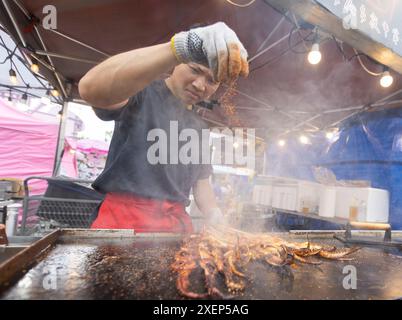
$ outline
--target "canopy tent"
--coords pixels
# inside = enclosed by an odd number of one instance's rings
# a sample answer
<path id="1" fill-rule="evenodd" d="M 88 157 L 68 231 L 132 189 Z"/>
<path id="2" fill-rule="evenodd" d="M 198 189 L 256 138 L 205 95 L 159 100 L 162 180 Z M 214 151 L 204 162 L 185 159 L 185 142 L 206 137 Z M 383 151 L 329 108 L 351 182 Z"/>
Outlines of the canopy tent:
<path id="1" fill-rule="evenodd" d="M 21 112 L 10 106 L 2 99 L 0 99 L 0 167 L 0 177 L 8 177 L 17 178 L 22 180 L 30 176 L 51 176 L 52 174 L 56 147 L 58 134 L 58 123 L 46 121 L 28 114 Z M 43 193 L 46 188 L 46 184 L 36 181 L 30 184 L 32 193 L 35 194 Z"/>
<path id="2" fill-rule="evenodd" d="M 61 174 L 73 178 L 78 178 L 88 180 L 94 180 L 100 173 L 103 170 L 108 152 L 109 144 L 103 141 L 91 139 L 76 139 L 72 137 L 67 137 L 65 141 L 64 151 L 61 163 Z"/>
<path id="3" fill-rule="evenodd" d="M 279 1 L 258 0 L 246 7 L 237 7 L 225 1 L 207 0 L 186 1 L 182 0 L 167 1 L 155 0 L 145 1 L 113 0 L 84 1 L 59 0 L 52 3 L 57 11 L 57 27 L 54 31 L 45 29 L 42 22 L 46 15 L 42 12 L 48 2 L 40 0 L 5 0 L 0 6 L 0 21 L 30 56 L 38 57 L 41 62 L 40 70 L 67 99 L 78 99 L 77 84 L 80 78 L 96 63 L 114 54 L 124 51 L 167 41 L 174 33 L 188 28 L 195 23 L 210 23 L 221 20 L 225 22 L 236 31 L 248 50 L 251 62 L 251 73 L 248 79 L 238 81 L 236 95 L 233 99 L 239 121 L 235 121 L 226 115 L 228 107 L 203 112 L 203 116 L 215 125 L 240 124 L 247 127 L 260 128 L 263 136 L 281 134 L 289 130 L 320 129 L 329 127 L 353 112 L 378 101 L 395 92 L 402 84 L 401 77 L 393 71 L 395 81 L 392 87 L 385 89 L 378 85 L 378 78 L 370 76 L 362 69 L 356 57 L 349 60 L 355 54 L 351 47 L 344 43 L 342 51 L 337 49 L 341 44 L 335 41 L 329 33 L 319 32 L 323 62 L 313 67 L 306 62 L 306 53 L 312 43 L 311 29 L 301 30 L 295 26 L 309 28 L 313 27 L 300 21 L 292 12 L 286 12 L 286 17 L 268 4 Z M 370 70 L 381 72 L 382 67 L 363 57 L 363 61 Z M 256 58 L 256 52 L 264 48 L 270 48 Z M 223 88 L 218 95 L 218 99 L 226 89 Z M 385 98 L 382 105 L 390 100 Z"/>
<path id="4" fill-rule="evenodd" d="M 294 139 L 287 140 L 289 147 L 283 149 L 277 145 L 270 145 L 267 154 L 270 160 L 265 169 L 266 174 L 309 180 L 315 180 L 314 167 L 322 167 L 331 170 L 338 180 L 366 180 L 371 187 L 388 190 L 390 194 L 390 222 L 393 229 L 402 229 L 402 113 L 402 109 L 393 109 L 374 112 L 368 112 L 350 118 L 331 141 L 321 134 L 311 135 L 309 144 L 304 146 Z M 328 180 L 329 184 L 334 182 Z"/>
<path id="5" fill-rule="evenodd" d="M 94 65 L 112 55 L 129 50 L 168 41 L 174 33 L 187 29 L 195 23 L 211 23 L 224 20 L 237 33 L 249 52 L 250 72 L 248 79 L 240 79 L 230 93 L 230 100 L 224 95 L 229 90 L 224 85 L 214 97 L 222 103 L 213 110 L 196 109 L 213 126 L 240 126 L 256 128 L 257 135 L 267 140 L 282 138 L 294 139 L 294 135 L 304 132 L 317 132 L 338 127 L 351 117 L 371 111 L 379 111 L 390 108 L 400 108 L 402 104 L 401 56 L 355 30 L 344 30 L 341 19 L 318 4 L 319 0 L 257 0 L 242 8 L 223 0 L 174 0 L 170 1 L 154 0 L 145 1 L 117 0 L 58 0 L 53 2 L 57 15 L 57 29 L 45 29 L 43 22 L 47 14 L 42 12 L 48 2 L 41 0 L 3 0 L 0 4 L 0 22 L 23 50 L 28 58 L 35 57 L 40 63 L 40 71 L 61 93 L 64 100 L 81 102 L 77 89 L 78 80 Z M 320 42 L 320 49 L 323 57 L 321 63 L 313 66 L 308 63 L 306 57 L 314 41 Z M 378 75 L 383 71 L 383 65 L 388 65 L 394 78 L 393 86 L 381 88 Z M 394 0 L 380 1 L 374 0 L 369 2 L 386 11 L 398 2 Z M 61 134 L 58 151 L 58 160 L 65 143 Z M 315 154 L 307 158 L 313 162 L 317 159 Z M 295 156 L 295 164 L 299 164 L 299 158 Z M 63 104 L 64 114 L 68 104 Z M 310 173 L 305 171 L 303 177 Z"/>

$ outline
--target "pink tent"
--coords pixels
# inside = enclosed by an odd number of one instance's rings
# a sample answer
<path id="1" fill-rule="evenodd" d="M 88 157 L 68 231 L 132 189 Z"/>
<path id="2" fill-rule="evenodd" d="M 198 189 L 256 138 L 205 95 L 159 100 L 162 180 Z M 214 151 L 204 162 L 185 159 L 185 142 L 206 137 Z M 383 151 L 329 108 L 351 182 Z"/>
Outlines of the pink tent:
<path id="1" fill-rule="evenodd" d="M 61 167 L 61 172 L 62 174 L 72 178 L 78 178 L 79 174 L 79 170 L 77 164 L 77 158 L 76 151 L 87 155 L 91 153 L 98 157 L 102 156 L 107 155 L 109 147 L 108 143 L 102 141 L 90 139 L 78 139 L 71 137 L 66 137 L 65 140 L 64 153 L 62 158 Z"/>
<path id="2" fill-rule="evenodd" d="M 90 139 L 83 139 L 77 141 L 77 149 L 82 152 L 88 152 L 86 153 L 93 152 L 99 154 L 107 154 L 109 149 L 109 144 L 103 141 L 96 140 Z"/>
<path id="3" fill-rule="evenodd" d="M 20 111 L 8 105 L 5 100 L 0 99 L 0 177 L 9 177 L 21 179 L 31 176 L 51 176 L 53 168 L 54 160 L 56 150 L 58 131 L 58 125 L 57 121 L 51 122 Z M 32 181 L 30 191 L 34 194 L 39 194 L 44 192 L 46 187 L 46 183 L 36 181 Z"/>
<path id="4" fill-rule="evenodd" d="M 76 152 L 77 144 L 75 139 L 66 137 L 65 140 L 64 149 L 64 153 L 61 162 L 61 174 L 67 176 L 71 178 L 78 178 L 78 175 L 77 160 L 75 152 Z"/>

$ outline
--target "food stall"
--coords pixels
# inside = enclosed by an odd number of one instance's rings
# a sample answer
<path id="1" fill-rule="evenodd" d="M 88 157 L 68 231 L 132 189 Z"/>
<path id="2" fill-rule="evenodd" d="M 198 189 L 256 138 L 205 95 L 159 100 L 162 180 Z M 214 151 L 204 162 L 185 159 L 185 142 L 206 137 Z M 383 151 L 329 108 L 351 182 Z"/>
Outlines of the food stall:
<path id="1" fill-rule="evenodd" d="M 57 27 L 44 26 L 46 1 L 4 0 L 0 5 L 0 21 L 3 30 L 12 36 L 28 65 L 39 62 L 39 71 L 59 93 L 62 105 L 53 177 L 33 177 L 25 181 L 25 197 L 20 233 L 9 237 L 0 233 L 0 299 L 357 299 L 397 299 L 402 297 L 402 264 L 401 256 L 402 240 L 401 155 L 402 55 L 397 34 L 402 8 L 396 1 L 387 1 L 387 9 L 395 16 L 377 15 L 377 28 L 365 26 L 360 4 L 360 25 L 350 25 L 352 19 L 330 1 L 308 0 L 293 1 L 257 0 L 241 5 L 232 1 L 145 1 L 140 4 L 129 1 L 74 2 L 61 0 L 46 12 L 57 14 Z M 236 190 L 231 206 L 222 202 L 226 217 L 234 223 L 223 228 L 200 228 L 192 235 L 160 233 L 139 233 L 135 230 L 89 229 L 93 211 L 104 198 L 91 189 L 89 180 L 72 181 L 59 176 L 65 140 L 65 115 L 70 101 L 84 103 L 79 95 L 77 85 L 82 76 L 96 64 L 117 53 L 169 41 L 173 34 L 187 28 L 200 20 L 224 21 L 236 31 L 249 53 L 250 73 L 248 79 L 239 79 L 233 87 L 222 86 L 215 101 L 195 106 L 191 109 L 213 129 L 234 131 L 238 128 L 252 128 L 253 134 L 245 134 L 244 145 L 232 140 L 233 149 L 253 148 L 252 167 Z M 43 195 L 29 195 L 29 182 L 36 179 L 50 181 L 62 189 L 46 191 Z M 371 0 L 364 12 L 374 14 L 378 8 Z M 228 167 L 231 174 L 241 172 L 241 165 Z M 386 39 L 376 35 L 377 29 L 388 34 Z M 351 13 L 353 8 L 340 1 Z"/>

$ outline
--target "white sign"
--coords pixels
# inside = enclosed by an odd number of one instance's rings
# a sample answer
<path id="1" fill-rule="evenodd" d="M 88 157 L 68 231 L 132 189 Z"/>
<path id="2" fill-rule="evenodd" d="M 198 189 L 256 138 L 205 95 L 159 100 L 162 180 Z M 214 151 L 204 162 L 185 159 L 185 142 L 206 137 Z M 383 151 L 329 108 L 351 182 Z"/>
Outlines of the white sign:
<path id="1" fill-rule="evenodd" d="M 391 49 L 402 57 L 402 43 L 400 40 L 400 33 L 402 29 L 402 1 L 394 0 L 316 0 L 335 15 L 342 19 L 343 26 L 346 30 L 353 29 L 359 30 L 373 39 Z"/>

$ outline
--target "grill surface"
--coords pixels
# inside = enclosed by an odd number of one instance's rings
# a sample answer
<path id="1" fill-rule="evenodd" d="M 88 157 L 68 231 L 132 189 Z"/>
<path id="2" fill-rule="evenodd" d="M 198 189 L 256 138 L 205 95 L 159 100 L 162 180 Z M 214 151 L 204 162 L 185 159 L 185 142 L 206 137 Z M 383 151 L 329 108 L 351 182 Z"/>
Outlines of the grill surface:
<path id="1" fill-rule="evenodd" d="M 145 237 L 132 239 L 81 239 L 58 241 L 53 249 L 48 252 L 41 260 L 16 282 L 12 284 L 0 295 L 1 299 L 182 299 L 176 289 L 176 275 L 169 270 L 175 251 L 179 249 L 181 241 L 176 238 L 155 238 L 151 240 Z M 355 261 L 324 261 L 319 267 L 305 264 L 292 268 L 274 269 L 265 264 L 253 263 L 246 273 L 251 276 L 244 292 L 238 299 L 394 299 L 402 297 L 402 257 L 396 254 L 373 248 L 364 248 L 353 255 Z M 345 265 L 352 265 L 357 268 L 357 290 L 344 290 L 342 281 L 346 275 L 342 272 Z M 198 292 L 204 291 L 204 282 L 201 272 L 194 272 L 191 277 L 192 289 Z M 334 240 L 325 240 L 315 239 L 314 242 L 332 244 L 342 247 L 340 243 Z"/>

